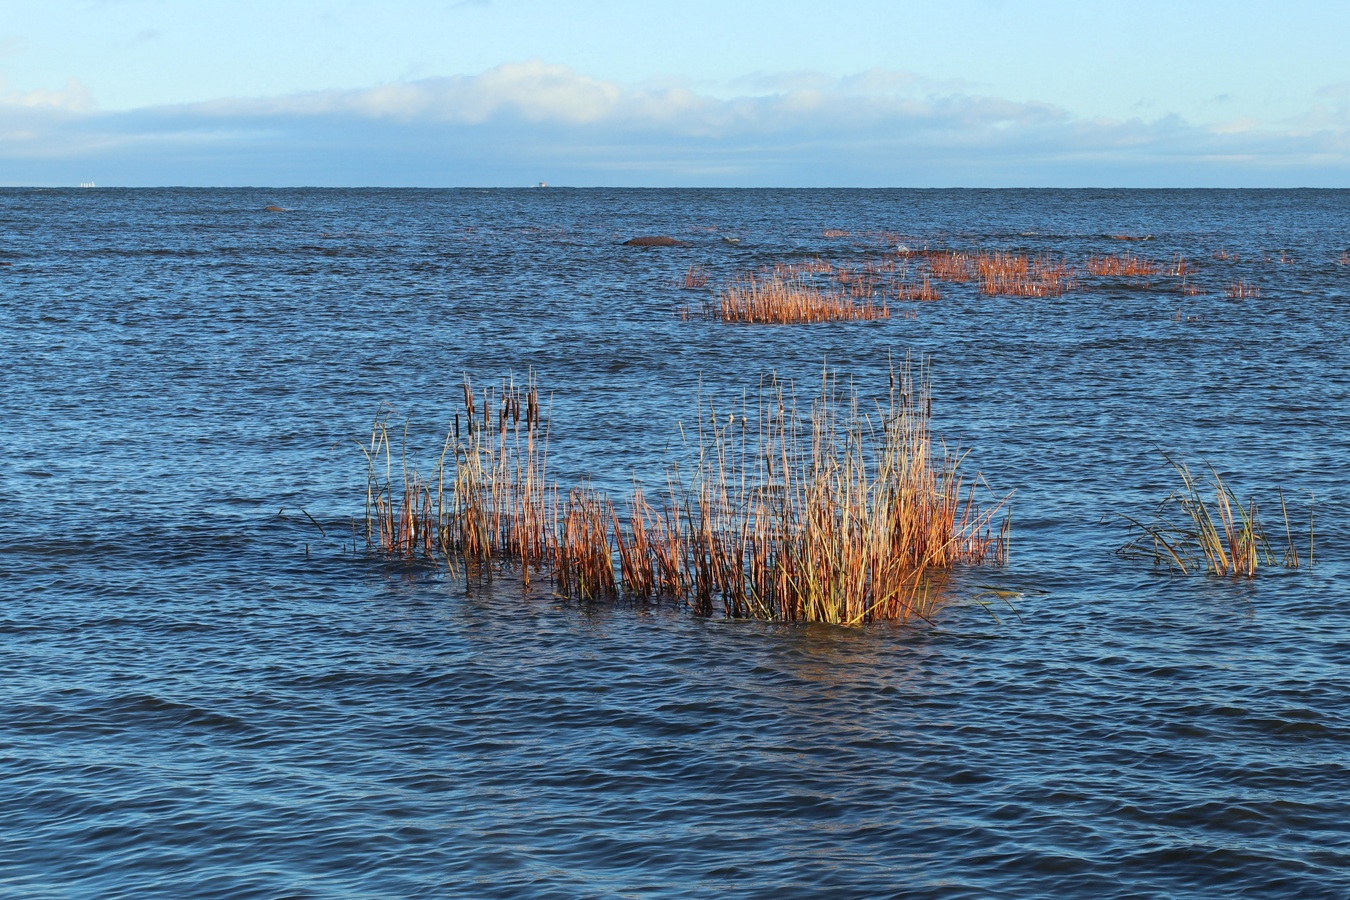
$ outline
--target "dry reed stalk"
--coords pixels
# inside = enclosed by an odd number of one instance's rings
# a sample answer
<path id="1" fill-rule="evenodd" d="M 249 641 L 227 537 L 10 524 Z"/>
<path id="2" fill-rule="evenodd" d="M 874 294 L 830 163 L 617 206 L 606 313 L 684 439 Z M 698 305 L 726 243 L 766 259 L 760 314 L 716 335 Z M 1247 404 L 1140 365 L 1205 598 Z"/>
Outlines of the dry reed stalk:
<path id="1" fill-rule="evenodd" d="M 951 251 L 936 251 L 928 254 L 927 259 L 932 277 L 940 280 L 958 283 L 964 283 L 973 280 L 975 267 L 973 258 L 968 254 Z"/>
<path id="2" fill-rule="evenodd" d="M 782 279 L 796 279 L 804 276 L 820 274 L 831 274 L 835 271 L 833 264 L 818 257 L 814 257 L 809 259 L 796 262 L 777 262 L 771 267 L 762 267 L 759 274 L 766 275 Z"/>
<path id="3" fill-rule="evenodd" d="M 1345 266 L 1350 265 L 1350 251 L 1343 251 L 1337 259 L 1336 263 L 1341 266 Z"/>
<path id="4" fill-rule="evenodd" d="M 878 279 L 874 276 L 867 274 L 855 278 L 851 284 L 849 292 L 853 299 L 859 299 L 863 300 L 870 299 L 876 291 L 878 283 Z"/>
<path id="5" fill-rule="evenodd" d="M 641 598 L 655 595 L 673 597 L 684 596 L 687 583 L 685 567 L 686 546 L 678 485 L 671 479 L 668 501 L 660 512 L 648 504 L 639 487 L 635 488 L 628 505 L 633 549 L 629 559 L 623 560 L 623 579 L 630 592 Z M 639 573 L 640 587 L 630 581 L 629 571 Z M 621 531 L 616 520 L 616 535 Z"/>
<path id="6" fill-rule="evenodd" d="M 870 260 L 865 263 L 864 268 L 865 273 L 877 275 L 895 273 L 897 266 L 897 262 L 895 258 L 888 258 L 879 260 Z"/>
<path id="7" fill-rule="evenodd" d="M 1062 295 L 1072 282 L 1071 276 L 1066 263 L 1043 256 L 1031 260 L 1024 254 L 997 252 L 988 253 L 982 252 L 974 259 L 980 279 L 980 293 L 988 295 L 1019 296 L 1024 297 L 1046 297 Z"/>
<path id="8" fill-rule="evenodd" d="M 607 497 L 588 488 L 578 488 L 571 491 L 561 513 L 561 524 L 550 546 L 549 565 L 558 591 L 566 596 L 587 600 L 608 599 L 618 595 L 618 584 L 614 568 L 614 550 L 609 541 L 609 530 L 611 521 L 618 527 L 613 505 Z"/>
<path id="9" fill-rule="evenodd" d="M 843 238 L 851 236 L 851 232 L 847 230 L 837 229 L 823 229 L 822 236 L 826 238 Z"/>
<path id="10" fill-rule="evenodd" d="M 365 511 L 367 542 L 389 555 L 408 556 L 430 551 L 435 532 L 427 523 L 431 515 L 432 502 L 430 485 L 414 470 L 408 470 L 406 458 L 407 422 L 404 427 L 401 448 L 401 483 L 396 486 L 393 475 L 393 442 L 388 421 L 393 409 L 387 406 L 381 408 L 374 422 L 369 444 L 361 447 L 367 461 L 367 485 Z M 380 475 L 382 456 L 384 473 Z"/>
<path id="11" fill-rule="evenodd" d="M 1166 274 L 1173 277 L 1178 277 L 1185 278 L 1194 272 L 1195 267 L 1187 261 L 1183 254 L 1177 254 L 1168 269 Z"/>
<path id="12" fill-rule="evenodd" d="M 1261 296 L 1259 288 L 1245 280 L 1238 280 L 1227 285 L 1225 289 L 1225 296 L 1231 299 L 1255 299 Z"/>
<path id="13" fill-rule="evenodd" d="M 701 266 L 690 266 L 682 278 L 680 284 L 681 289 L 700 289 L 705 287 L 710 279 L 706 268 Z"/>
<path id="14" fill-rule="evenodd" d="M 921 283 L 917 285 L 912 284 L 907 280 L 903 280 L 897 285 L 896 295 L 897 299 L 903 301 L 935 301 L 940 299 L 941 294 L 929 275 L 925 274 Z"/>
<path id="15" fill-rule="evenodd" d="M 1157 265 L 1132 254 L 1127 253 L 1119 255 L 1090 255 L 1086 265 L 1088 273 L 1095 276 L 1142 277 L 1156 274 L 1158 270 Z"/>
<path id="16" fill-rule="evenodd" d="M 890 400 L 866 416 L 856 394 L 841 395 L 827 378 L 806 422 L 798 415 L 789 390 L 774 381 L 762 392 L 756 408 L 737 415 L 702 414 L 696 482 L 688 507 L 695 607 L 708 614 L 719 597 L 724 615 L 853 624 L 874 619 L 904 619 L 921 612 L 930 573 L 958 564 L 986 562 L 1000 554 L 1005 532 L 995 536 L 990 525 L 993 512 L 981 512 L 959 474 L 960 458 L 934 457 L 927 416 L 928 383 L 922 377 L 917 386 L 906 369 L 894 374 Z"/>
<path id="17" fill-rule="evenodd" d="M 1030 274 L 1031 260 L 1024 254 L 995 251 L 982 251 L 976 255 L 975 260 L 976 271 L 982 278 L 990 275 L 1006 277 L 1017 275 L 1026 275 Z"/>
<path id="18" fill-rule="evenodd" d="M 752 275 L 739 278 L 719 293 L 715 303 L 709 309 L 709 316 L 728 322 L 757 323 L 804 323 L 847 320 L 874 320 L 890 317 L 889 307 L 884 301 L 879 304 L 868 298 L 856 303 L 839 292 L 825 292 L 805 279 L 786 279 L 774 275 L 762 278 Z"/>

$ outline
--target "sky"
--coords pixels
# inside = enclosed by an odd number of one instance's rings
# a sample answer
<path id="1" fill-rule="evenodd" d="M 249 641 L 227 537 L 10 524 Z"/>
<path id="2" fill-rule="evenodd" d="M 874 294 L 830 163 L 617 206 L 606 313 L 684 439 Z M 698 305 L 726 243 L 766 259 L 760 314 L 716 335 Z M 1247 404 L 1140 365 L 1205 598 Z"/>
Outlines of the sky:
<path id="1" fill-rule="evenodd" d="M 0 21 L 0 185 L 201 186 L 525 186 L 540 182 L 575 186 L 994 187 L 1350 187 L 1350 3 L 1340 0 L 1261 1 L 861 0 L 677 0 L 346 0 L 10 0 Z"/>

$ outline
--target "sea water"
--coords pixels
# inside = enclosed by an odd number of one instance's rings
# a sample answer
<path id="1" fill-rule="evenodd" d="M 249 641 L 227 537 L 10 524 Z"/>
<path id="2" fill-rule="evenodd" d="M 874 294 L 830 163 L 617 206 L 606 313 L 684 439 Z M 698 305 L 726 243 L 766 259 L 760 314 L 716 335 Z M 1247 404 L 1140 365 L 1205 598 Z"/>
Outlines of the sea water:
<path id="1" fill-rule="evenodd" d="M 1350 894 L 1350 605 L 1344 539 L 1350 512 L 1350 191 L 472 190 L 100 190 L 0 190 L 0 407 L 5 433 L 0 461 L 0 894 L 17 897 L 736 897 L 1343 896 Z M 546 578 L 459 579 L 443 567 L 368 553 L 362 529 L 370 423 L 383 410 L 406 434 L 410 466 L 433 462 L 470 377 L 475 388 L 532 374 L 551 402 L 550 474 L 617 493 L 663 474 L 686 449 L 700 398 L 751 397 L 769 374 L 790 380 L 805 403 L 828 371 L 866 396 L 885 393 L 890 368 L 908 356 L 930 367 L 934 430 L 1012 513 L 1009 564 L 957 573 L 950 601 L 932 623 L 836 628 L 699 618 L 676 603 L 586 603 L 555 596 Z M 1131 253 L 1166 267 L 1185 258 L 1191 295 L 1173 278 L 1088 278 L 1059 297 L 994 297 L 948 282 L 936 302 L 892 302 L 889 320 L 808 325 L 731 325 L 685 314 L 739 275 L 792 260 L 917 262 L 922 249 L 1050 254 L 1080 269 L 1090 255 Z M 1174 574 L 1115 552 L 1178 482 L 1167 458 L 1216 468 L 1241 497 L 1259 496 L 1266 528 L 1283 548 L 1282 489 L 1304 565 L 1264 567 L 1254 579 Z M 635 249 L 625 239 L 670 234 L 688 246 Z M 680 289 L 691 265 L 708 270 L 708 289 Z M 1225 296 L 1240 281 L 1260 297 Z"/>

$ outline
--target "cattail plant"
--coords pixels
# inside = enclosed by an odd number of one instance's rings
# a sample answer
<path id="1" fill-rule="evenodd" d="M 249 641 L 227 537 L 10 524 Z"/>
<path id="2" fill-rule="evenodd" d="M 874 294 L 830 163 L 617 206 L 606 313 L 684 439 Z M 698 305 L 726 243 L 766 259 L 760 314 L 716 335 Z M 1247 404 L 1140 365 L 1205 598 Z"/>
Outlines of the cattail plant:
<path id="1" fill-rule="evenodd" d="M 1004 561 L 1008 527 L 994 524 L 1002 503 L 981 509 L 974 480 L 959 473 L 963 457 L 934 442 L 929 427 L 930 392 L 926 368 L 914 375 L 908 365 L 891 372 L 889 397 L 869 404 L 827 375 L 807 413 L 800 413 L 790 384 L 770 378 L 756 397 L 722 413 L 700 398 L 689 465 L 672 464 L 664 494 L 653 504 L 639 485 L 618 505 L 588 485 L 564 492 L 546 477 L 547 420 L 541 416 L 535 380 L 478 393 L 464 383 L 464 421 L 458 419 L 429 478 L 402 464 L 396 479 L 387 410 L 378 416 L 369 447 L 366 521 L 369 546 L 390 556 L 434 558 L 482 575 L 514 566 L 528 580 L 532 571 L 550 578 L 559 594 L 586 600 L 665 597 L 686 603 L 699 614 L 847 624 L 931 616 L 939 595 L 934 578 L 956 566 Z"/>

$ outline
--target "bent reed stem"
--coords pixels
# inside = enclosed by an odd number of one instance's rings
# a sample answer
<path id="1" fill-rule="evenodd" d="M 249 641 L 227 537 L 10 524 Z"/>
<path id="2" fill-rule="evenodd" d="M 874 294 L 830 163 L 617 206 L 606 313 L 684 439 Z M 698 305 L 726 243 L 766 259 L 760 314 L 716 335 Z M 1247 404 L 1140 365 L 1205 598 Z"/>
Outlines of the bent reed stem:
<path id="1" fill-rule="evenodd" d="M 1144 521 L 1122 514 L 1133 534 L 1117 552 L 1123 558 L 1149 560 L 1154 564 L 1182 574 L 1204 571 L 1214 575 L 1254 577 L 1260 567 L 1276 565 L 1275 551 L 1259 518 L 1259 508 L 1254 498 L 1244 504 L 1212 464 L 1206 464 L 1210 474 L 1206 483 L 1192 474 L 1186 463 L 1165 457 L 1180 478 L 1181 488 L 1165 497 L 1157 506 L 1152 519 Z M 1299 568 L 1302 564 L 1283 491 L 1278 491 L 1286 535 L 1286 545 L 1279 564 L 1287 568 Z M 1310 566 L 1313 556 L 1313 519 L 1309 509 L 1308 556 Z M 1206 487 L 1212 492 L 1213 500 L 1206 499 Z"/>

